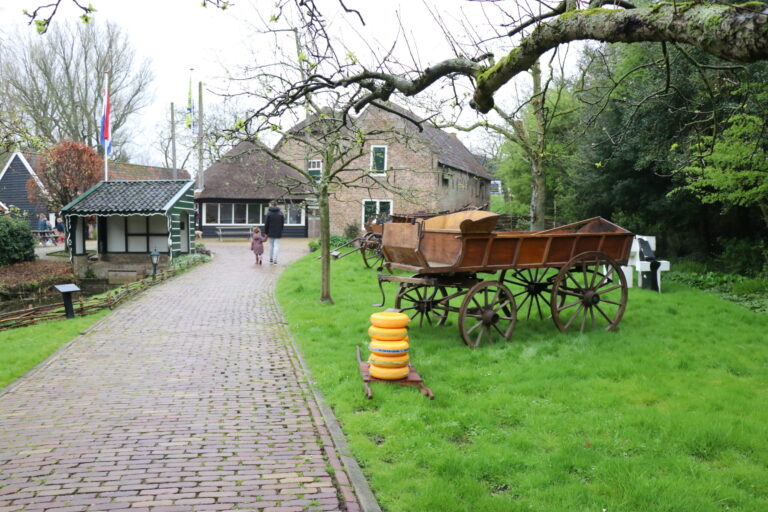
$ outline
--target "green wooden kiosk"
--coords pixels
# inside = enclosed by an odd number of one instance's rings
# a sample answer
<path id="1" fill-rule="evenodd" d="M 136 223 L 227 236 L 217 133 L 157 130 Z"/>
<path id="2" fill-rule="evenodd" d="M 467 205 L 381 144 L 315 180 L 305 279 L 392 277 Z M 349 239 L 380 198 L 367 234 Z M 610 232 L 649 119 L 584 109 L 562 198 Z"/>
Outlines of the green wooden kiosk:
<path id="1" fill-rule="evenodd" d="M 142 277 L 152 270 L 149 253 L 156 249 L 160 254 L 159 270 L 169 265 L 171 260 L 180 255 L 194 252 L 194 233 L 195 217 L 193 180 L 137 180 L 133 181 L 103 181 L 94 186 L 64 207 L 61 212 L 67 231 L 67 241 L 75 274 L 81 277 L 93 277 L 108 280 L 113 283 L 132 281 Z M 97 238 L 96 254 L 90 254 L 85 250 L 90 229 L 91 238 Z"/>

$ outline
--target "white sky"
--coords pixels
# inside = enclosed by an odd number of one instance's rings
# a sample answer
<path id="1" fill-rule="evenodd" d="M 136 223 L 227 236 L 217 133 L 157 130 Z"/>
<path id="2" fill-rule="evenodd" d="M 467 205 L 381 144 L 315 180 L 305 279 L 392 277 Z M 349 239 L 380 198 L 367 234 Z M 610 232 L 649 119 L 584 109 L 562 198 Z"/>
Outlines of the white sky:
<path id="1" fill-rule="evenodd" d="M 137 136 L 129 150 L 135 161 L 157 165 L 162 165 L 161 155 L 150 147 L 159 125 L 165 118 L 172 102 L 180 106 L 186 105 L 190 68 L 194 68 L 192 75 L 195 97 L 198 80 L 202 80 L 205 87 L 217 90 L 227 89 L 226 70 L 234 71 L 261 58 L 268 62 L 274 49 L 273 38 L 259 33 L 257 27 L 262 26 L 260 18 L 267 19 L 274 13 L 275 0 L 234 0 L 235 5 L 225 12 L 211 7 L 203 8 L 197 0 L 89 0 L 97 10 L 94 16 L 96 21 L 108 20 L 119 25 L 128 36 L 139 61 L 146 57 L 151 60 L 155 78 L 152 85 L 154 102 L 137 115 Z M 418 0 L 345 0 L 347 7 L 360 9 L 367 24 L 364 28 L 353 14 L 342 15 L 337 0 L 321 0 L 319 4 L 328 20 L 330 29 L 356 48 L 360 48 L 359 36 L 369 41 L 378 40 L 381 46 L 389 48 L 398 31 L 398 13 L 424 65 L 451 57 L 443 36 L 423 2 Z M 450 23 L 468 19 L 481 32 L 488 22 L 481 10 L 493 4 L 460 0 L 428 0 L 429 5 L 438 5 L 442 16 Z M 26 26 L 26 19 L 21 11 L 47 3 L 43 0 L 3 0 L 0 4 L 0 31 Z M 75 22 L 80 13 L 68 0 L 64 0 L 53 22 Z M 206 94 L 205 103 L 216 101 L 215 95 Z"/>

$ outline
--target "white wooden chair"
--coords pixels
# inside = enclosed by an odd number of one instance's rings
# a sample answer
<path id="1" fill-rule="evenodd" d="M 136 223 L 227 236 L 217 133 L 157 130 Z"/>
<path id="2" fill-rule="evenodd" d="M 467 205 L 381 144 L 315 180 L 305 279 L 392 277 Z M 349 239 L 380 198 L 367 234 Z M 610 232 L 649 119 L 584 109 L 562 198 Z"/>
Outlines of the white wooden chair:
<path id="1" fill-rule="evenodd" d="M 656 267 L 656 282 L 659 286 L 657 291 L 661 292 L 661 272 L 670 270 L 670 262 L 665 260 L 657 260 L 653 254 L 649 255 L 644 253 L 642 249 L 640 239 L 646 242 L 651 251 L 655 251 L 656 247 L 656 236 L 636 235 L 631 247 L 629 260 L 627 266 L 622 267 L 629 288 L 633 286 L 633 275 L 636 270 L 638 275 L 637 280 L 638 287 L 643 287 L 644 279 L 652 281 L 649 273 L 653 271 L 652 267 Z"/>

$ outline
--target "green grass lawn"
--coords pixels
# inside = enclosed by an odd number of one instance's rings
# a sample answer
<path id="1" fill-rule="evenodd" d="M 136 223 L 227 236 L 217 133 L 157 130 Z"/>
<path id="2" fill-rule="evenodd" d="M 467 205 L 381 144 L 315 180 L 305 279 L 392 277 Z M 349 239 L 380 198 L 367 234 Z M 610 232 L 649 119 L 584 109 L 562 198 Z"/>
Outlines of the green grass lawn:
<path id="1" fill-rule="evenodd" d="M 373 382 L 374 399 L 365 399 L 353 351 L 359 345 L 367 356 L 369 314 L 385 309 L 371 307 L 380 297 L 374 273 L 353 256 L 333 262 L 333 305 L 319 305 L 319 263 L 310 256 L 287 268 L 279 281 L 278 296 L 292 330 L 319 387 L 341 423 L 350 444 L 383 508 L 388 511 L 639 511 L 766 511 L 768 502 L 768 316 L 754 313 L 707 293 L 665 282 L 663 295 L 632 288 L 626 313 L 617 332 L 561 334 L 550 320 L 520 320 L 510 342 L 469 349 L 461 342 L 454 314 L 443 327 L 413 327 L 410 333 L 412 362 L 437 396 L 432 402 L 414 389 Z M 387 285 L 389 308 L 393 304 L 395 285 Z"/>
<path id="2" fill-rule="evenodd" d="M 30 326 L 10 330 L 0 331 L 0 390 L 26 373 L 37 364 L 44 360 L 64 344 L 77 336 L 85 329 L 107 314 L 109 309 L 84 317 L 45 322 Z"/>

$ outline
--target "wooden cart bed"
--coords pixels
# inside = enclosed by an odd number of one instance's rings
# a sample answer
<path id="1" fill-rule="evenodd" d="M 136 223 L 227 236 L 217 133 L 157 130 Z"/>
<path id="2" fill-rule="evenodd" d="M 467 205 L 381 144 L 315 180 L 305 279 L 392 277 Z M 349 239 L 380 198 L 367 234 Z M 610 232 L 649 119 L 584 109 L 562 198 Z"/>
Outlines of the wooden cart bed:
<path id="1" fill-rule="evenodd" d="M 601 252 L 621 265 L 627 262 L 633 236 L 630 232 L 600 217 L 596 217 L 551 229 L 537 232 L 493 232 L 500 215 L 481 211 L 470 211 L 450 214 L 412 223 L 390 223 L 384 224 L 382 249 L 390 267 L 425 274 L 435 273 L 493 271 L 512 269 L 561 267 L 578 254 L 593 251 Z"/>

